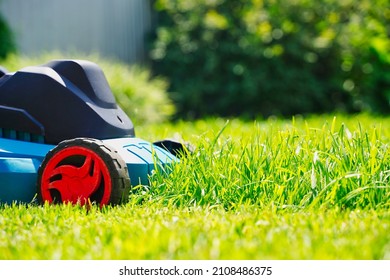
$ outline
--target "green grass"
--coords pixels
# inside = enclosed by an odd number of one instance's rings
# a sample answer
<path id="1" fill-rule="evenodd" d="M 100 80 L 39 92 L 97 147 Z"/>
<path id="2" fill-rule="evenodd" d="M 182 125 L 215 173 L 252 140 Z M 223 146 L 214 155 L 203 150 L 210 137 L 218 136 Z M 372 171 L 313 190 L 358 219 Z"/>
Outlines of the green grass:
<path id="1" fill-rule="evenodd" d="M 149 125 L 136 127 L 137 136 L 151 141 L 167 137 L 175 137 L 192 143 L 196 148 L 194 153 L 174 166 L 171 173 L 156 172 L 151 179 L 151 187 L 137 186 L 133 190 L 128 204 L 116 207 L 108 207 L 101 210 L 94 207 L 88 211 L 81 207 L 65 205 L 59 206 L 14 205 L 0 206 L 0 259 L 390 259 L 390 183 L 390 155 L 388 149 L 390 141 L 390 119 L 364 115 L 352 116 L 324 116 L 286 120 L 270 119 L 265 121 L 251 122 L 218 119 L 160 125 Z"/>

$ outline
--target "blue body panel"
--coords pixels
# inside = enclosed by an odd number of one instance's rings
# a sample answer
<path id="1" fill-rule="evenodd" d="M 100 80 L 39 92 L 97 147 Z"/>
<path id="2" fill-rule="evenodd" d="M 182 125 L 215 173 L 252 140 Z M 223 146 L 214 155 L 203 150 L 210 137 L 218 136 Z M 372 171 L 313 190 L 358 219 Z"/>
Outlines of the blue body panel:
<path id="1" fill-rule="evenodd" d="M 0 203 L 25 202 L 31 202 L 34 198 L 37 189 L 36 185 L 38 169 L 46 154 L 56 146 L 51 145 L 28 142 L 17 140 L 0 138 Z M 149 185 L 149 176 L 157 166 L 162 167 L 178 161 L 177 158 L 168 152 L 144 140 L 137 138 L 118 138 L 114 139 L 102 140 L 106 145 L 115 148 L 127 164 L 130 179 L 133 186 L 141 184 L 144 185 Z"/>

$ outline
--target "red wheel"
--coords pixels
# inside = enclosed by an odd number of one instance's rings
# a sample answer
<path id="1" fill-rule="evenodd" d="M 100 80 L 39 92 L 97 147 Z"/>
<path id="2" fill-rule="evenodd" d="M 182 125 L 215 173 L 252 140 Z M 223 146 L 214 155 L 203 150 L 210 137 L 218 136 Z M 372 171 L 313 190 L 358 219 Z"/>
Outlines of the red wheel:
<path id="1" fill-rule="evenodd" d="M 57 203 L 68 202 L 84 205 L 89 201 L 98 203 L 101 206 L 108 204 L 117 204 L 127 201 L 130 188 L 130 181 L 126 165 L 117 152 L 112 149 L 99 140 L 83 138 L 79 138 L 71 140 L 64 141 L 47 154 L 38 171 L 38 197 L 41 202 Z"/>

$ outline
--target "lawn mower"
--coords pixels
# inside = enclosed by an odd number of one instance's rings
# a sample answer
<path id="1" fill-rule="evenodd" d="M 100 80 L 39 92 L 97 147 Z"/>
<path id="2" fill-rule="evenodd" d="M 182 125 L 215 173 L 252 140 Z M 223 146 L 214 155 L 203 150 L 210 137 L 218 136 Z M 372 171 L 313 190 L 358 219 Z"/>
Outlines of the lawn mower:
<path id="1" fill-rule="evenodd" d="M 31 202 L 36 199 L 41 203 L 59 203 L 111 205 L 127 202 L 131 186 L 139 185 L 149 185 L 150 174 L 157 168 L 165 169 L 180 160 L 178 154 L 182 153 L 184 147 L 179 142 L 164 140 L 152 143 L 136 137 L 132 121 L 117 104 L 102 70 L 93 62 L 81 60 L 53 60 L 44 65 L 27 67 L 13 73 L 8 73 L 4 68 L 0 68 L 0 203 Z"/>

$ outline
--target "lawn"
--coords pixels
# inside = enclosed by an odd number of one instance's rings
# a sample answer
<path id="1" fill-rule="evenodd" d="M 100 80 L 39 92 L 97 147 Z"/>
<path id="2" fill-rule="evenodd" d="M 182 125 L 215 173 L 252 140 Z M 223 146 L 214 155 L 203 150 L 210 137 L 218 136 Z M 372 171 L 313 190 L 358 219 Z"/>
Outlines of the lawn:
<path id="1" fill-rule="evenodd" d="M 215 119 L 155 125 L 136 126 L 137 137 L 152 141 L 168 137 L 176 137 L 192 143 L 196 148 L 192 154 L 173 167 L 169 174 L 159 171 L 152 175 L 150 186 L 135 186 L 126 205 L 102 208 L 93 207 L 89 209 L 68 205 L 0 205 L 0 259 L 370 259 L 390 259 L 390 186 L 389 182 L 390 170 L 390 119 L 366 115 L 348 116 L 327 116 L 297 117 L 287 120 L 273 119 L 253 121 Z"/>

